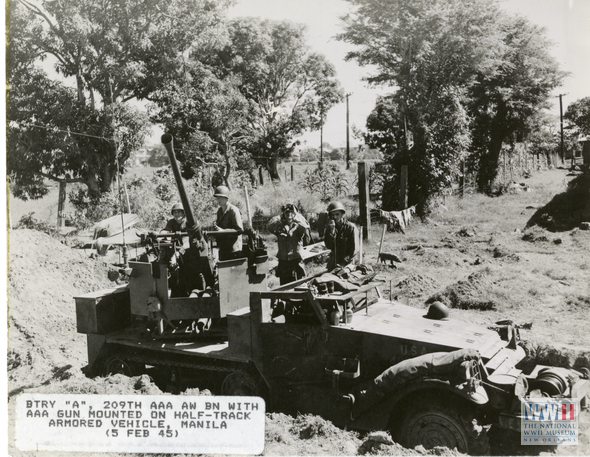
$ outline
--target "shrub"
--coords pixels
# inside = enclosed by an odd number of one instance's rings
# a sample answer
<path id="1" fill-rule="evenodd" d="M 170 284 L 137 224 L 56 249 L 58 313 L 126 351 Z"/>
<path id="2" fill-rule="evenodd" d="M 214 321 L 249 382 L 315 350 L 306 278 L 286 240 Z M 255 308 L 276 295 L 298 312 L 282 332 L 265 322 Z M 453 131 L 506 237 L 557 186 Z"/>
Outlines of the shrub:
<path id="1" fill-rule="evenodd" d="M 127 198 L 129 202 L 130 212 L 136 214 L 141 220 L 140 227 L 152 230 L 156 230 L 162 228 L 170 217 L 170 208 L 176 202 L 180 201 L 177 185 L 169 167 L 164 167 L 155 171 L 151 178 L 133 178 L 128 182 L 127 195 L 114 191 L 108 192 L 96 197 L 90 195 L 86 189 L 82 189 L 70 192 L 69 199 L 75 210 L 72 216 L 74 225 L 78 228 L 88 228 L 100 221 L 117 214 L 122 210 L 127 213 Z M 216 206 L 209 187 L 202 187 L 194 180 L 186 180 L 184 184 L 185 190 L 192 207 L 195 219 L 204 225 L 211 225 L 215 218 Z"/>
<path id="2" fill-rule="evenodd" d="M 32 212 L 22 216 L 17 224 L 16 223 L 15 229 L 30 229 L 40 231 L 52 236 L 59 235 L 59 231 L 54 227 L 44 222 L 40 222 L 35 218 L 33 216 L 34 212 Z"/>

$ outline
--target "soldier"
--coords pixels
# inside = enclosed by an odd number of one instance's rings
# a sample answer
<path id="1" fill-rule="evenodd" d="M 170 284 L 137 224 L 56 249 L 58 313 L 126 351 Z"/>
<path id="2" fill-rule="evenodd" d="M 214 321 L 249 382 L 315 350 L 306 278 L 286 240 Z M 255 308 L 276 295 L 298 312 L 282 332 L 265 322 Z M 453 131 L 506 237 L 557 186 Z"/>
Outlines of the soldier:
<path id="1" fill-rule="evenodd" d="M 181 203 L 175 203 L 172 208 L 171 211 L 173 218 L 169 219 L 163 231 L 172 233 L 179 232 L 186 232 L 186 221 L 184 209 Z"/>
<path id="2" fill-rule="evenodd" d="M 282 216 L 271 219 L 268 225 L 268 229 L 277 236 L 278 248 L 277 259 L 278 257 L 278 266 L 276 270 L 276 275 L 280 280 L 281 285 L 289 283 L 305 276 L 305 271 L 301 255 L 306 229 L 304 225 L 296 218 L 297 212 L 293 204 L 287 204 L 282 209 Z"/>
<path id="3" fill-rule="evenodd" d="M 336 201 L 330 203 L 327 209 L 329 218 L 324 235 L 324 242 L 327 248 L 331 250 L 327 266 L 328 270 L 333 270 L 338 266 L 342 267 L 351 263 L 357 251 L 356 228 L 351 222 L 347 221 L 345 214 L 346 211 L 344 205 L 340 202 Z"/>
<path id="4" fill-rule="evenodd" d="M 225 186 L 219 186 L 215 189 L 214 196 L 219 206 L 216 219 L 215 229 L 221 231 L 229 229 L 240 232 L 234 236 L 222 237 L 217 238 L 217 242 L 219 251 L 219 260 L 223 261 L 241 257 L 242 251 L 242 239 L 241 232 L 243 232 L 243 224 L 240 211 L 237 207 L 229 202 L 229 189 Z"/>
<path id="5" fill-rule="evenodd" d="M 172 234 L 179 232 L 187 232 L 192 236 L 177 238 L 177 248 L 170 252 L 168 258 L 168 267 L 170 274 L 169 283 L 171 290 L 171 297 L 184 297 L 189 295 L 192 290 L 197 289 L 202 290 L 214 286 L 214 279 L 208 259 L 208 245 L 195 234 L 200 230 L 198 224 L 193 227 L 187 227 L 184 208 L 181 203 L 175 203 L 171 210 L 173 218 L 169 220 L 162 232 L 168 232 Z M 188 239 L 193 240 L 190 245 Z"/>

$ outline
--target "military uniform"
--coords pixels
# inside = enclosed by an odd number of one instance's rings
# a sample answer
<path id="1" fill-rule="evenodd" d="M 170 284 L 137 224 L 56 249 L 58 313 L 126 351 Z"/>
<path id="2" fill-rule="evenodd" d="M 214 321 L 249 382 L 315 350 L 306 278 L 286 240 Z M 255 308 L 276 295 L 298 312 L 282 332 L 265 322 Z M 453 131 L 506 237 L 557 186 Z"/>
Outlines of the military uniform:
<path id="1" fill-rule="evenodd" d="M 225 211 L 220 207 L 217 212 L 216 222 L 216 226 L 222 229 L 233 229 L 239 231 L 243 231 L 243 223 L 239 209 L 235 205 L 228 203 Z M 242 250 L 242 235 L 237 235 L 217 240 L 219 251 L 219 260 L 227 260 L 239 257 Z"/>
<path id="2" fill-rule="evenodd" d="M 279 277 L 281 285 L 291 282 L 304 277 L 305 273 L 301 253 L 303 246 L 303 241 L 306 234 L 306 228 L 296 221 L 289 223 L 282 217 L 276 217 L 271 220 L 268 225 L 268 229 L 277 236 L 278 250 L 277 256 L 278 260 L 278 266 L 276 270 L 276 276 Z"/>
<path id="3" fill-rule="evenodd" d="M 356 228 L 351 222 L 344 220 L 340 228 L 336 228 L 332 231 L 329 226 L 326 229 L 324 237 L 325 246 L 331 251 L 327 266 L 328 270 L 332 270 L 338 266 L 345 266 L 352 262 L 353 258 L 357 251 Z"/>

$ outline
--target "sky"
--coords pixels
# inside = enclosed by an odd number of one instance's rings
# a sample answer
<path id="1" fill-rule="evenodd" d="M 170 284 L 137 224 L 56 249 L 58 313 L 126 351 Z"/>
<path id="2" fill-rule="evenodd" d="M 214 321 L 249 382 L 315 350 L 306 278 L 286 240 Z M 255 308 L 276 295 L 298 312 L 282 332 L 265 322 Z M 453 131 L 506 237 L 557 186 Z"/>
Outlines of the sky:
<path id="1" fill-rule="evenodd" d="M 308 42 L 314 51 L 324 54 L 336 68 L 338 77 L 346 93 L 350 93 L 349 100 L 349 125 L 364 128 L 366 119 L 374 106 L 377 96 L 391 91 L 387 88 L 370 88 L 362 79 L 369 74 L 369 70 L 358 66 L 354 61 L 346 62 L 344 58 L 347 52 L 352 49 L 349 44 L 335 40 L 334 36 L 340 32 L 340 19 L 352 6 L 343 0 L 238 0 L 237 4 L 229 10 L 230 17 L 252 16 L 277 20 L 289 20 L 307 25 Z M 505 0 L 501 4 L 507 11 L 520 14 L 528 18 L 531 22 L 546 28 L 548 38 L 555 44 L 551 51 L 563 70 L 571 73 L 562 87 L 555 91 L 555 96 L 563 93 L 563 112 L 571 102 L 590 95 L 590 0 Z M 329 111 L 323 133 L 323 140 L 335 147 L 346 146 L 346 104 L 342 103 Z M 306 134 L 302 139 L 303 146 L 320 147 L 320 131 Z M 350 130 L 350 147 L 359 143 Z M 559 101 L 555 98 L 554 103 L 555 116 L 559 116 Z"/>

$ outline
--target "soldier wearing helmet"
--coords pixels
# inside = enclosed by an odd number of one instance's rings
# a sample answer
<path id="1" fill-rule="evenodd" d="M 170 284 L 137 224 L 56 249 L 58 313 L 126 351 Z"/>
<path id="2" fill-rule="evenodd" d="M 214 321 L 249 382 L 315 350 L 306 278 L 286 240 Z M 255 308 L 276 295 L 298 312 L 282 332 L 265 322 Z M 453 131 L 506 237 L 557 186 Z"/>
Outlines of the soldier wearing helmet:
<path id="1" fill-rule="evenodd" d="M 346 211 L 344 206 L 341 202 L 335 201 L 330 203 L 327 209 L 329 220 L 324 235 L 324 242 L 327 248 L 331 250 L 327 266 L 328 270 L 332 270 L 338 266 L 345 266 L 351 263 L 357 251 L 356 228 L 351 222 L 347 221 L 345 215 Z"/>
<path id="2" fill-rule="evenodd" d="M 307 232 L 309 225 L 305 219 L 297 210 L 293 204 L 288 204 L 283 206 L 281 216 L 276 216 L 268 222 L 268 230 L 277 236 L 278 250 L 277 256 L 278 260 L 278 264 L 275 275 L 280 279 L 280 285 L 286 284 L 301 278 L 305 277 L 305 271 L 301 254 L 304 242 L 304 238 Z"/>
<path id="3" fill-rule="evenodd" d="M 216 218 L 215 229 L 219 231 L 228 230 L 235 230 L 240 233 L 233 236 L 229 236 L 225 238 L 218 238 L 217 241 L 219 252 L 219 260 L 228 260 L 241 257 L 242 249 L 242 239 L 241 232 L 243 232 L 243 224 L 240 210 L 234 205 L 229 202 L 230 193 L 228 187 L 224 186 L 217 186 L 214 192 L 214 196 L 219 206 Z"/>
<path id="4" fill-rule="evenodd" d="M 181 203 L 176 203 L 172 206 L 171 211 L 172 219 L 169 219 L 163 231 L 174 233 L 177 232 L 186 232 L 186 223 L 185 212 L 183 207 Z"/>
<path id="5" fill-rule="evenodd" d="M 171 291 L 171 297 L 179 297 L 188 296 L 187 273 L 185 254 L 189 248 L 188 236 L 173 235 L 182 232 L 187 232 L 185 212 L 182 203 L 175 203 L 172 207 L 170 212 L 173 217 L 167 221 L 166 226 L 162 229 L 162 233 L 169 233 L 173 234 L 172 238 L 176 244 L 177 248 L 167 248 L 164 252 L 164 257 L 168 263 L 168 269 L 170 273 L 169 284 Z"/>

